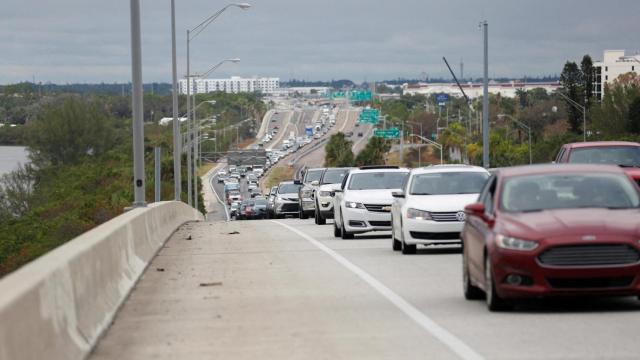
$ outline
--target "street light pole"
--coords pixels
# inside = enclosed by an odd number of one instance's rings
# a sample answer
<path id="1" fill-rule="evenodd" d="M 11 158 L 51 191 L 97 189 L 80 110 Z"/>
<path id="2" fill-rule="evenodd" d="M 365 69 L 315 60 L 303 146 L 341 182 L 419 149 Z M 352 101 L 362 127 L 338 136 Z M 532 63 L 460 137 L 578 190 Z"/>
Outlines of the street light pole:
<path id="1" fill-rule="evenodd" d="M 172 42 L 172 97 L 173 119 L 173 140 L 174 180 L 174 197 L 176 201 L 181 201 L 181 157 L 180 126 L 178 114 L 178 100 L 177 77 L 176 43 L 175 5 L 175 0 L 171 0 L 171 20 Z"/>
<path id="2" fill-rule="evenodd" d="M 506 117 L 510 119 L 517 125 L 525 129 L 528 133 L 529 157 L 529 164 L 532 164 L 532 144 L 531 131 L 531 127 L 519 121 L 510 115 L 506 114 L 498 114 L 497 117 L 499 118 Z"/>
<path id="3" fill-rule="evenodd" d="M 443 145 L 441 144 L 424 137 L 420 135 L 415 134 L 411 134 L 408 136 L 413 136 L 417 137 L 426 142 L 429 144 L 434 146 L 440 150 L 440 156 L 441 164 L 443 164 Z"/>
<path id="4" fill-rule="evenodd" d="M 189 144 L 187 153 L 188 171 L 188 186 L 189 206 L 194 202 L 191 201 L 192 193 L 194 200 L 198 195 L 195 193 L 198 191 L 197 186 L 197 178 L 195 162 L 192 165 L 192 151 L 194 151 L 193 155 L 195 160 L 195 144 L 192 138 L 191 132 L 190 107 L 190 84 L 191 80 L 190 67 L 190 42 L 193 40 L 203 31 L 217 18 L 226 10 L 230 7 L 236 7 L 245 10 L 251 7 L 251 5 L 247 3 L 232 3 L 225 6 L 221 9 L 210 16 L 195 27 L 193 29 L 187 30 L 187 76 L 186 81 L 188 86 L 187 95 L 187 118 L 189 133 Z M 191 186 L 192 180 L 194 184 L 192 191 Z M 193 100 L 193 105 L 195 108 L 195 97 Z M 195 121 L 193 125 L 194 129 L 196 126 Z"/>
<path id="5" fill-rule="evenodd" d="M 586 142 L 586 135 L 587 131 L 586 126 L 586 107 L 582 105 L 581 105 L 563 93 L 559 91 L 556 91 L 556 93 L 563 97 L 569 104 L 581 111 L 582 111 L 583 115 L 583 142 Z"/>
<path id="6" fill-rule="evenodd" d="M 132 72 L 132 99 L 133 133 L 134 193 L 134 207 L 146 207 L 145 194 L 144 151 L 143 104 L 142 62 L 141 59 L 141 37 L 140 14 L 140 0 L 130 0 L 131 40 Z"/>
<path id="7" fill-rule="evenodd" d="M 483 140 L 483 165 L 486 169 L 490 167 L 489 146 L 490 137 L 489 130 L 489 106 L 488 83 L 488 23 L 486 20 L 481 23 L 483 29 L 484 41 L 484 70 L 483 93 L 483 132 L 482 136 Z"/>

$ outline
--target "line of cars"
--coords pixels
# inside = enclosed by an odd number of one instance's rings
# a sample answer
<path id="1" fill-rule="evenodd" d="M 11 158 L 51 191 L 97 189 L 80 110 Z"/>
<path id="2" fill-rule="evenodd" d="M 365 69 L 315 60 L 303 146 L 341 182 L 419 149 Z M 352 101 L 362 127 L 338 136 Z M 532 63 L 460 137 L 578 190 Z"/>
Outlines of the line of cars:
<path id="1" fill-rule="evenodd" d="M 355 235 L 373 231 L 391 231 L 391 248 L 404 254 L 415 254 L 418 246 L 462 244 L 462 281 L 465 298 L 470 300 L 484 298 L 491 311 L 510 309 L 522 299 L 559 296 L 640 296 L 640 144 L 623 142 L 590 142 L 564 145 L 558 154 L 555 163 L 496 169 L 490 172 L 483 168 L 466 165 L 440 165 L 409 169 L 387 166 L 371 166 L 347 169 L 307 169 L 300 181 L 288 181 L 273 189 L 267 201 L 272 204 L 269 211 L 276 217 L 288 215 L 304 218 L 314 215 L 316 224 L 325 224 L 327 219 L 333 217 L 333 233 L 336 238 L 351 239 Z"/>

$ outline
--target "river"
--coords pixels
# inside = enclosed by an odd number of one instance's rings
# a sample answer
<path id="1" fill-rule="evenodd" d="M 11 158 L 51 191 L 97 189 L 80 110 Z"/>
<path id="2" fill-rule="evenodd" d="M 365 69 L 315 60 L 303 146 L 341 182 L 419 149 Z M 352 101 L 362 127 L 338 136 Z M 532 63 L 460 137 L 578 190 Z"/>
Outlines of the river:
<path id="1" fill-rule="evenodd" d="M 17 146 L 0 146 L 0 175 L 6 174 L 18 168 L 18 164 L 24 164 L 28 162 L 28 155 L 27 151 L 25 147 Z"/>

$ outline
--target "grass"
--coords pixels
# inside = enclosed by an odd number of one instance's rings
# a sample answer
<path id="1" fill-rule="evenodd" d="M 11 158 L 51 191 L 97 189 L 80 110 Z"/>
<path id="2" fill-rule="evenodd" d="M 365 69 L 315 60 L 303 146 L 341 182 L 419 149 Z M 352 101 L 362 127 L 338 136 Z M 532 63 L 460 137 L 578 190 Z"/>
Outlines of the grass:
<path id="1" fill-rule="evenodd" d="M 198 172 L 198 176 L 201 177 L 203 176 L 214 167 L 218 164 L 216 163 L 204 163 L 199 167 Z"/>
<path id="2" fill-rule="evenodd" d="M 293 179 L 295 168 L 285 165 L 278 165 L 270 170 L 269 173 L 263 182 L 263 186 L 267 190 L 283 181 L 289 180 Z"/>

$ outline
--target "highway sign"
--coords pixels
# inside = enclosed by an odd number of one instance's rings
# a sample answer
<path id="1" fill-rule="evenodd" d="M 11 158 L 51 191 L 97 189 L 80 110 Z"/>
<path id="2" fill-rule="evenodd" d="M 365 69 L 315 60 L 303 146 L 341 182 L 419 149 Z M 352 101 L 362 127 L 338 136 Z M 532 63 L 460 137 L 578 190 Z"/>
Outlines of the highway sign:
<path id="1" fill-rule="evenodd" d="M 439 104 L 443 104 L 449 101 L 449 94 L 443 93 L 438 93 L 440 94 L 436 94 L 436 102 Z"/>
<path id="2" fill-rule="evenodd" d="M 377 109 L 373 109 L 367 108 L 368 109 L 363 109 L 360 114 L 358 122 L 363 123 L 365 123 L 378 124 L 379 112 Z"/>
<path id="3" fill-rule="evenodd" d="M 358 102 L 365 101 L 371 101 L 372 99 L 372 95 L 371 91 L 353 91 L 349 92 L 349 99 L 352 101 Z"/>
<path id="4" fill-rule="evenodd" d="M 400 131 L 398 128 L 394 127 L 395 128 L 389 128 L 384 130 L 380 129 L 375 129 L 374 132 L 374 137 L 379 137 L 387 139 L 395 139 L 400 138 Z"/>

